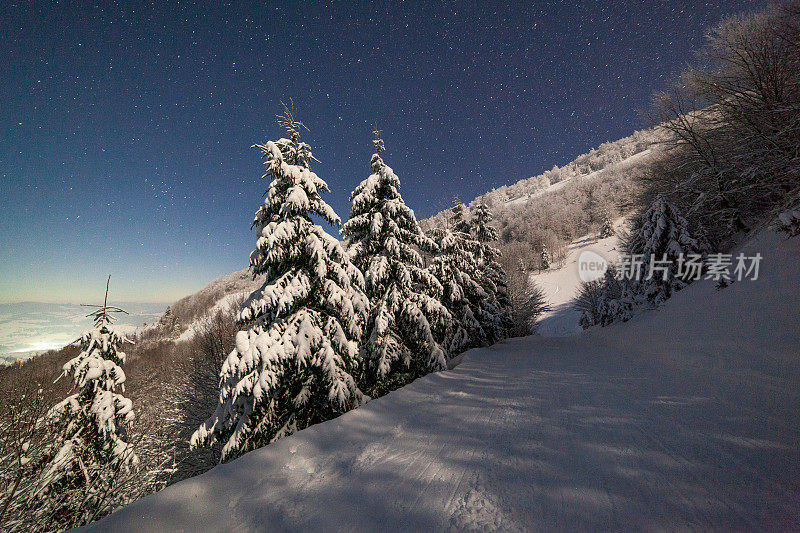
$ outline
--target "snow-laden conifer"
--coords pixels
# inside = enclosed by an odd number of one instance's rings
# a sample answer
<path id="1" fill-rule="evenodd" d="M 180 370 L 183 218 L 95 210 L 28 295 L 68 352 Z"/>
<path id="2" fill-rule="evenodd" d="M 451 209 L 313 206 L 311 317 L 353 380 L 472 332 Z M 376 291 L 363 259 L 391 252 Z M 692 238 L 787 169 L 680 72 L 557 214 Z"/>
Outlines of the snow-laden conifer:
<path id="1" fill-rule="evenodd" d="M 693 235 L 686 220 L 673 205 L 666 201 L 663 197 L 658 197 L 646 211 L 634 219 L 627 239 L 624 244 L 626 254 L 633 258 L 642 258 L 642 275 L 636 292 L 644 297 L 650 302 L 657 305 L 669 298 L 674 292 L 683 288 L 695 277 L 699 277 L 699 273 L 687 267 L 693 258 L 696 264 L 705 255 L 711 251 L 711 247 L 702 235 Z"/>
<path id="2" fill-rule="evenodd" d="M 580 286 L 574 305 L 581 313 L 579 323 L 583 329 L 596 325 L 605 326 L 616 322 L 629 320 L 634 314 L 636 310 L 646 304 L 646 299 L 638 292 L 639 286 L 634 281 L 618 277 L 616 268 L 611 266 L 601 279 L 584 283 Z"/>
<path id="3" fill-rule="evenodd" d="M 37 512 L 56 522 L 81 524 L 94 518 L 100 506 L 114 505 L 114 496 L 108 494 L 119 471 L 139 464 L 131 444 L 125 440 L 125 429 L 134 419 L 133 403 L 123 395 L 126 378 L 123 368 L 127 356 L 119 346 L 128 340 L 112 326 L 114 312 L 125 312 L 119 308 L 108 305 L 108 282 L 105 303 L 87 316 L 94 319 L 94 328 L 83 333 L 79 339 L 81 352 L 63 366 L 63 375 L 71 379 L 76 392 L 50 409 L 46 422 L 55 438 L 44 453 L 44 464 L 37 467 L 41 474 L 35 499 L 39 502 Z"/>
<path id="4" fill-rule="evenodd" d="M 603 326 L 619 321 L 626 321 L 632 317 L 638 307 L 659 305 L 693 280 L 700 277 L 703 257 L 711 251 L 711 247 L 702 235 L 693 235 L 690 231 L 686 219 L 681 216 L 677 209 L 660 196 L 649 207 L 645 212 L 634 218 L 630 231 L 623 244 L 624 263 L 608 270 L 602 280 L 587 283 L 582 286 L 576 305 L 582 312 L 580 324 L 585 328 L 595 325 Z"/>
<path id="5" fill-rule="evenodd" d="M 259 238 L 249 260 L 253 276 L 266 275 L 265 284 L 250 295 L 237 315 L 237 322 L 243 329 L 236 334 L 235 346 L 224 363 L 220 375 L 220 396 L 216 411 L 191 437 L 193 447 L 221 441 L 223 460 L 246 452 L 315 423 L 327 420 L 358 405 L 364 398 L 356 383 L 358 368 L 358 347 L 368 303 L 362 290 L 363 276 L 349 260 L 341 244 L 310 218 L 315 215 L 331 224 L 339 224 L 339 217 L 319 195 L 329 188 L 309 167 L 313 157 L 308 145 L 300 141 L 300 129 L 304 126 L 295 119 L 294 111 L 287 108 L 278 122 L 288 131 L 288 138 L 256 146 L 265 160 L 266 172 L 264 176 L 272 179 L 264 203 L 257 211 L 253 224 Z"/>
<path id="6" fill-rule="evenodd" d="M 551 265 L 551 259 L 550 254 L 545 244 L 542 242 L 540 255 L 541 269 L 544 270 L 548 270 Z"/>
<path id="7" fill-rule="evenodd" d="M 476 257 L 478 264 L 478 280 L 487 294 L 489 307 L 497 312 L 487 316 L 483 328 L 487 336 L 487 343 L 492 344 L 504 338 L 510 325 L 510 301 L 507 290 L 505 273 L 498 260 L 501 252 L 491 244 L 498 239 L 497 230 L 491 225 L 492 215 L 485 203 L 479 203 L 469 224 L 471 234 L 478 243 L 476 250 Z"/>
<path id="8" fill-rule="evenodd" d="M 451 210 L 450 229 L 439 229 L 434 232 L 439 249 L 428 269 L 437 277 L 443 288 L 442 302 L 453 317 L 447 338 L 447 349 L 452 354 L 457 354 L 471 347 L 488 345 L 489 337 L 484 329 L 484 324 L 491 324 L 500 312 L 489 299 L 489 295 L 481 284 L 481 273 L 478 259 L 481 244 L 471 236 L 469 223 L 464 216 L 464 206 L 456 199 Z"/>
<path id="9" fill-rule="evenodd" d="M 361 352 L 364 365 L 364 386 L 370 393 L 379 394 L 429 372 L 444 368 L 447 355 L 438 342 L 449 319 L 449 314 L 439 301 L 442 289 L 436 278 L 423 268 L 423 261 L 417 247 L 431 252 L 436 245 L 423 234 L 412 209 L 405 204 L 399 191 L 400 180 L 380 156 L 385 144 L 375 130 L 375 151 L 370 164 L 372 174 L 358 185 L 351 195 L 352 208 L 350 216 L 342 230 L 349 240 L 349 254 L 354 264 L 364 272 L 366 293 L 370 301 L 370 312 L 362 342 Z"/>

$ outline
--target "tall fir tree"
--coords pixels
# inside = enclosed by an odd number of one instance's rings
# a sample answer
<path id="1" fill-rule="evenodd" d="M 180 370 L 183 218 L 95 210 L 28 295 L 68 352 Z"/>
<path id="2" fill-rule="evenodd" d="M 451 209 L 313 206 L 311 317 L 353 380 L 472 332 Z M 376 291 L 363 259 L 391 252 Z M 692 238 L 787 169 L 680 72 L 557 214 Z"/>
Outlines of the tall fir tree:
<path id="1" fill-rule="evenodd" d="M 385 145 L 376 129 L 374 143 L 375 151 L 370 164 L 372 174 L 358 185 L 351 195 L 352 208 L 348 221 L 343 225 L 342 232 L 349 240 L 349 254 L 354 264 L 364 272 L 366 293 L 371 307 L 361 348 L 364 370 L 362 381 L 364 389 L 374 395 L 379 395 L 432 371 L 445 368 L 447 355 L 439 344 L 450 315 L 438 300 L 443 290 L 437 279 L 423 268 L 423 260 L 417 248 L 429 251 L 435 250 L 435 244 L 423 234 L 413 211 L 405 204 L 399 191 L 399 179 L 380 157 Z"/>
<path id="2" fill-rule="evenodd" d="M 476 207 L 475 214 L 470 222 L 471 234 L 478 243 L 476 250 L 478 264 L 479 282 L 487 294 L 489 307 L 496 312 L 487 316 L 483 328 L 487 336 L 487 341 L 492 344 L 504 338 L 510 325 L 510 303 L 506 283 L 506 275 L 498 260 L 501 252 L 491 244 L 498 239 L 497 230 L 491 225 L 492 215 L 487 206 L 481 202 Z"/>
<path id="3" fill-rule="evenodd" d="M 105 303 L 86 316 L 94 319 L 94 329 L 84 332 L 79 339 L 81 352 L 63 366 L 63 376 L 69 377 L 77 391 L 55 406 L 48 412 L 47 421 L 55 439 L 47 448 L 42 459 L 44 464 L 36 466 L 41 473 L 36 499 L 38 503 L 34 512 L 39 513 L 50 522 L 70 527 L 81 525 L 108 511 L 109 507 L 126 503 L 123 495 L 112 494 L 115 478 L 120 471 L 137 465 L 139 461 L 131 444 L 126 441 L 126 428 L 134 419 L 133 403 L 123 395 L 126 378 L 123 368 L 127 356 L 120 348 L 122 343 L 131 342 L 113 328 L 114 313 L 126 311 L 107 304 L 110 275 L 107 282 Z"/>
<path id="4" fill-rule="evenodd" d="M 438 240 L 439 251 L 431 263 L 429 269 L 437 278 L 444 288 L 442 301 L 452 315 L 453 322 L 449 330 L 447 346 L 453 355 L 472 347 L 489 344 L 489 336 L 484 329 L 484 325 L 492 322 L 499 312 L 489 300 L 489 296 L 480 283 L 481 274 L 478 258 L 481 246 L 472 236 L 469 222 L 465 217 L 464 205 L 456 198 L 450 214 L 450 229 L 439 230 L 434 233 Z"/>
<path id="5" fill-rule="evenodd" d="M 288 138 L 256 146 L 265 160 L 266 172 L 264 176 L 272 179 L 264 203 L 257 211 L 253 223 L 258 235 L 256 246 L 249 259 L 253 276 L 266 275 L 264 285 L 249 296 L 238 313 L 237 322 L 242 329 L 236 335 L 234 348 L 224 363 L 220 375 L 220 394 L 216 412 L 191 436 L 192 447 L 222 441 L 221 460 L 234 457 L 316 423 L 330 419 L 358 405 L 364 398 L 355 381 L 359 368 L 358 347 L 368 303 L 363 291 L 363 275 L 349 260 L 341 244 L 310 219 L 313 214 L 335 226 L 341 222 L 333 210 L 319 195 L 329 188 L 309 167 L 313 157 L 308 145 L 300 140 L 301 123 L 296 120 L 294 110 L 284 107 L 286 112 L 277 121 L 288 131 Z"/>

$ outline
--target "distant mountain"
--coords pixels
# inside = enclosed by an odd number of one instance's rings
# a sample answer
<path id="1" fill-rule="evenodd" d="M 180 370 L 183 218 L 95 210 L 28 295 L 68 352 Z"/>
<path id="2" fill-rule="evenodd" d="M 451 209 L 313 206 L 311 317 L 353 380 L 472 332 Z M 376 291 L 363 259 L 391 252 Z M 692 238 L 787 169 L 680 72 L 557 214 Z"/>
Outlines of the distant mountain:
<path id="1" fill-rule="evenodd" d="M 196 323 L 211 312 L 218 310 L 235 300 L 236 295 L 248 295 L 263 284 L 264 278 L 260 276 L 254 280 L 248 268 L 215 279 L 199 291 L 183 298 L 172 304 L 161 318 L 163 337 L 175 340 L 188 340 L 191 336 Z"/>

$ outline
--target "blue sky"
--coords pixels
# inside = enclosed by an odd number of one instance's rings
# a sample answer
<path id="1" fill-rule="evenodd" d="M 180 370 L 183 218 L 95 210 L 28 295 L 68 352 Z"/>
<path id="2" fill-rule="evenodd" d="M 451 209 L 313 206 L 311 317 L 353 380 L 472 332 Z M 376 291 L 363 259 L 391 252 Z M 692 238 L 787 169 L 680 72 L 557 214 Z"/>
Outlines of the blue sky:
<path id="1" fill-rule="evenodd" d="M 286 2 L 204 6 L 204 2 L 149 3 L 123 2 L 88 8 L 80 2 L 4 2 L 0 8 L 4 37 L 0 50 L 5 75 L 0 78 L 0 170 L 3 213 L 0 217 L 0 301 L 74 302 L 101 298 L 106 275 L 112 274 L 112 298 L 127 301 L 169 302 L 198 289 L 214 278 L 245 267 L 255 241 L 249 225 L 265 189 L 258 153 L 249 146 L 281 135 L 273 117 L 290 97 L 310 131 L 306 136 L 320 162 L 313 168 L 333 189 L 326 199 L 344 219 L 349 212 L 348 193 L 369 174 L 370 132 L 375 124 L 385 133 L 386 159 L 400 177 L 406 202 L 423 218 L 447 206 L 454 193 L 468 200 L 487 190 L 525 178 L 647 125 L 640 115 L 654 94 L 690 61 L 707 27 L 724 15 L 761 6 L 756 2 L 599 2 L 449 3 L 356 2 L 336 5 Z"/>

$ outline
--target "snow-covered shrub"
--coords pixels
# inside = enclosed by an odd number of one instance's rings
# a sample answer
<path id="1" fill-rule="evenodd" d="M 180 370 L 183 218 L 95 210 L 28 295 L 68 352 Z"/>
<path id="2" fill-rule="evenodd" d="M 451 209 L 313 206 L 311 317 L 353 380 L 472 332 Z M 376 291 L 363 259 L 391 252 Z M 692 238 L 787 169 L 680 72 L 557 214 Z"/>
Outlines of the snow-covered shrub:
<path id="1" fill-rule="evenodd" d="M 41 388 L 34 388 L 25 383 L 15 387 L 0 408 L 0 532 L 25 531 L 31 529 L 36 525 L 29 519 L 35 513 L 36 505 L 34 498 L 38 484 L 37 465 L 42 463 L 41 457 L 48 446 L 53 436 L 41 422 L 47 411 L 47 401 Z"/>
<path id="2" fill-rule="evenodd" d="M 507 274 L 507 293 L 510 305 L 508 316 L 507 336 L 512 337 L 526 336 L 535 333 L 536 325 L 541 314 L 551 309 L 540 285 L 530 282 L 530 272 L 518 257 L 511 256 L 502 256 Z"/>
<path id="3" fill-rule="evenodd" d="M 442 291 L 441 283 L 423 267 L 423 260 L 416 248 L 432 251 L 437 247 L 421 230 L 413 211 L 405 204 L 399 191 L 400 183 L 392 169 L 386 165 L 380 155 L 385 146 L 376 131 L 375 151 L 370 164 L 372 174 L 358 185 L 351 195 L 352 208 L 349 219 L 342 227 L 342 232 L 349 240 L 348 254 L 355 265 L 364 272 L 366 294 L 370 303 L 370 310 L 360 349 L 363 364 L 361 382 L 363 390 L 372 395 L 379 395 L 428 373 L 445 367 L 447 352 L 439 345 L 451 316 L 439 301 Z"/>
<path id="4" fill-rule="evenodd" d="M 523 330 L 528 334 L 536 333 L 539 319 L 542 314 L 552 309 L 548 302 L 544 292 L 540 285 L 535 282 L 531 282 L 528 289 L 527 296 L 523 299 L 519 315 L 519 322 L 518 331 Z"/>
<path id="5" fill-rule="evenodd" d="M 582 283 L 574 303 L 575 307 L 582 312 L 579 322 L 583 329 L 596 325 L 605 326 L 618 321 L 627 321 L 634 315 L 635 311 L 646 303 L 646 299 L 637 291 L 636 284 L 627 279 L 618 279 L 616 271 L 612 266 L 600 280 Z"/>
<path id="6" fill-rule="evenodd" d="M 264 274 L 266 278 L 262 287 L 251 294 L 237 315 L 237 322 L 243 329 L 236 334 L 235 345 L 221 368 L 219 401 L 215 411 L 191 437 L 192 447 L 222 442 L 222 459 L 227 460 L 316 423 L 331 419 L 361 403 L 363 396 L 356 383 L 359 367 L 358 346 L 369 302 L 363 292 L 363 275 L 351 262 L 341 244 L 310 218 L 313 214 L 334 225 L 340 224 L 339 218 L 319 194 L 328 191 L 327 184 L 309 168 L 313 157 L 308 145 L 300 140 L 301 123 L 295 120 L 294 111 L 287 109 L 278 123 L 286 128 L 289 137 L 257 146 L 265 160 L 266 176 L 272 178 L 264 203 L 258 210 L 253 223 L 258 235 L 256 246 L 250 257 L 250 266 L 254 275 Z"/>
<path id="7" fill-rule="evenodd" d="M 582 328 L 586 329 L 591 326 L 600 323 L 600 305 L 604 295 L 604 279 L 600 279 L 582 283 L 579 288 L 573 303 L 574 308 L 581 312 L 581 316 L 579 322 Z"/>
<path id="8" fill-rule="evenodd" d="M 582 284 L 574 306 L 583 312 L 579 323 L 585 328 L 595 325 L 604 326 L 617 321 L 626 321 L 632 317 L 636 309 L 645 305 L 656 306 L 670 298 L 673 294 L 701 276 L 702 260 L 712 249 L 702 234 L 692 234 L 687 223 L 674 206 L 659 196 L 646 211 L 633 219 L 630 231 L 623 240 L 624 261 L 608 270 L 601 280 Z"/>

